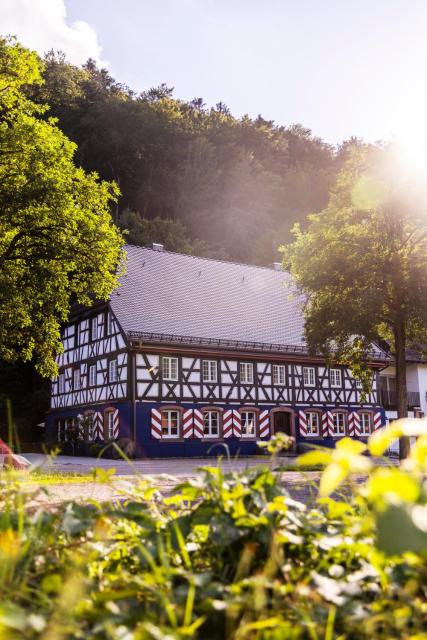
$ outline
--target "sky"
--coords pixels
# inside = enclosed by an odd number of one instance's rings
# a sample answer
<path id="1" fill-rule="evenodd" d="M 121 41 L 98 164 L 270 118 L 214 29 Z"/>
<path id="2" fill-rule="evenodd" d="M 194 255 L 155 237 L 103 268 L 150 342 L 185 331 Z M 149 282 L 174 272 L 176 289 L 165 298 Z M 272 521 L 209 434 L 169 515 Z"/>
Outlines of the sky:
<path id="1" fill-rule="evenodd" d="M 112 76 L 138 92 L 163 83 L 175 88 L 174 96 L 184 99 L 202 97 L 208 106 L 224 101 L 235 115 L 262 116 L 283 126 L 299 122 L 333 145 L 354 135 L 372 141 L 391 138 L 427 142 L 427 0 L 0 0 L 0 34 L 15 33 L 23 44 L 43 53 L 51 48 L 64 51 L 72 63 L 81 64 L 90 56 L 109 69 Z"/>

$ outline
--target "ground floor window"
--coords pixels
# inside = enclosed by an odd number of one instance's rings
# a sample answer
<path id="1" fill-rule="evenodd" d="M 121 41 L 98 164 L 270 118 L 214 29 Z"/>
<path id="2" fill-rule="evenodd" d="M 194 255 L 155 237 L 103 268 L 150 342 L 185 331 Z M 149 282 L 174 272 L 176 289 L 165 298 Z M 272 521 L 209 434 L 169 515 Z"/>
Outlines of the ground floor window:
<path id="1" fill-rule="evenodd" d="M 312 411 L 308 411 L 310 412 L 306 412 L 307 428 L 307 435 L 312 436 L 319 436 L 320 432 L 320 416 L 318 412 Z"/>
<path id="2" fill-rule="evenodd" d="M 331 415 L 333 415 L 333 436 L 344 436 L 345 434 L 346 418 L 346 414 L 343 412 L 335 412 Z"/>
<path id="3" fill-rule="evenodd" d="M 256 438 L 256 426 L 257 416 L 256 412 L 252 411 L 244 410 L 246 411 L 241 411 L 241 433 L 242 437 L 252 438 Z"/>
<path id="4" fill-rule="evenodd" d="M 373 423 L 372 414 L 369 412 L 362 412 L 359 414 L 360 420 L 360 435 L 364 436 L 368 436 L 372 433 L 372 429 Z"/>
<path id="5" fill-rule="evenodd" d="M 219 411 L 213 410 L 206 410 L 203 412 L 204 432 L 204 437 L 209 438 L 215 438 L 219 437 L 220 433 L 220 415 Z"/>
<path id="6" fill-rule="evenodd" d="M 172 439 L 179 438 L 180 434 L 180 412 L 176 410 L 163 410 L 161 413 L 161 419 L 162 437 L 166 439 L 168 438 Z"/>

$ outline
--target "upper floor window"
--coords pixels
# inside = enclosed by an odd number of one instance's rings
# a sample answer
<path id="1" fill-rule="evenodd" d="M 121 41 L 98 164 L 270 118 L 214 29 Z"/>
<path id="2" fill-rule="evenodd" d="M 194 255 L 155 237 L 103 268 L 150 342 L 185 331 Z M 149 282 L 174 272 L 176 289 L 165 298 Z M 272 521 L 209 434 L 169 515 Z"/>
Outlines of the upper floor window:
<path id="1" fill-rule="evenodd" d="M 315 436 L 319 436 L 320 432 L 320 416 L 319 412 L 315 411 L 306 411 L 307 429 L 307 435 Z"/>
<path id="2" fill-rule="evenodd" d="M 60 373 L 58 377 L 58 393 L 60 394 L 64 393 L 65 389 L 65 377 L 64 373 Z"/>
<path id="3" fill-rule="evenodd" d="M 178 438 L 180 429 L 180 420 L 181 416 L 179 411 L 173 410 L 163 410 L 161 413 L 162 437 L 165 438 Z"/>
<path id="4" fill-rule="evenodd" d="M 273 384 L 276 385 L 285 385 L 285 366 L 283 365 L 273 365 Z"/>
<path id="5" fill-rule="evenodd" d="M 107 333 L 108 335 L 112 335 L 114 332 L 114 320 L 112 312 L 108 312 L 107 315 Z"/>
<path id="6" fill-rule="evenodd" d="M 96 365 L 90 365 L 89 368 L 89 386 L 96 386 L 97 380 L 97 369 Z"/>
<path id="7" fill-rule="evenodd" d="M 109 382 L 117 382 L 118 380 L 118 364 L 117 359 L 115 359 L 109 361 L 109 367 L 108 374 Z"/>
<path id="8" fill-rule="evenodd" d="M 257 416 L 256 412 L 248 410 L 242 410 L 241 413 L 241 433 L 242 437 L 252 438 L 256 438 L 256 424 Z"/>
<path id="9" fill-rule="evenodd" d="M 80 369 L 74 369 L 73 374 L 73 389 L 76 390 L 80 389 L 81 387 L 81 380 Z"/>
<path id="10" fill-rule="evenodd" d="M 91 337 L 92 341 L 94 341 L 98 339 L 98 320 L 97 316 L 96 316 L 91 319 Z"/>
<path id="11" fill-rule="evenodd" d="M 333 413 L 333 436 L 345 436 L 346 417 L 346 413 L 337 411 Z"/>
<path id="12" fill-rule="evenodd" d="M 176 381 L 178 380 L 178 358 L 174 357 L 162 357 L 162 374 L 163 380 Z"/>
<path id="13" fill-rule="evenodd" d="M 217 362 L 214 360 L 203 360 L 202 368 L 203 376 L 203 382 L 217 382 Z"/>
<path id="14" fill-rule="evenodd" d="M 334 368 L 330 370 L 330 381 L 331 387 L 341 387 L 342 383 L 342 373 L 340 369 Z"/>
<path id="15" fill-rule="evenodd" d="M 372 432 L 372 424 L 373 426 L 372 414 L 369 412 L 362 412 L 359 414 L 360 420 L 360 435 L 365 436 L 369 436 Z"/>
<path id="16" fill-rule="evenodd" d="M 315 384 L 315 371 L 314 367 L 303 367 L 303 377 L 304 385 L 307 386 L 314 386 Z"/>
<path id="17" fill-rule="evenodd" d="M 254 379 L 253 374 L 253 364 L 251 363 L 247 363 L 243 362 L 241 363 L 240 364 L 240 382 L 243 383 L 249 384 L 253 384 Z"/>
<path id="18" fill-rule="evenodd" d="M 219 411 L 211 410 L 206 410 L 203 412 L 204 430 L 204 438 L 215 438 L 219 437 L 220 417 Z"/>

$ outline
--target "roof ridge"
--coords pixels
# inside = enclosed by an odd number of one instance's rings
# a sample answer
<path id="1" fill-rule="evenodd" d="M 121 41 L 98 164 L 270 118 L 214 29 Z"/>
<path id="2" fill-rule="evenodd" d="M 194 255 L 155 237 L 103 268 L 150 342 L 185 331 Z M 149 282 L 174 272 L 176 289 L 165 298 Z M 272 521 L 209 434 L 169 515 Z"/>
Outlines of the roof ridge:
<path id="1" fill-rule="evenodd" d="M 164 253 L 192 258 L 196 260 L 202 260 L 211 262 L 215 262 L 223 264 L 228 264 L 238 266 L 248 267 L 257 269 L 261 269 L 278 273 L 282 273 L 290 276 L 290 272 L 283 270 L 277 271 L 271 267 L 267 266 L 262 266 L 228 260 L 193 255 L 165 249 L 160 250 L 154 249 L 150 246 L 146 245 L 137 245 L 129 243 L 125 243 L 125 247 L 131 247 L 139 249 L 149 250 L 158 253 Z"/>

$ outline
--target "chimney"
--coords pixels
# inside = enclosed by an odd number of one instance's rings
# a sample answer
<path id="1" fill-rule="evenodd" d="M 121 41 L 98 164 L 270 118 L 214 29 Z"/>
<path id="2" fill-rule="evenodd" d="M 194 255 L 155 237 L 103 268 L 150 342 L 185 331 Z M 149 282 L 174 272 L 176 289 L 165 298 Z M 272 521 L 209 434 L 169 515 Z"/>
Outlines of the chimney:
<path id="1" fill-rule="evenodd" d="M 272 262 L 271 268 L 275 270 L 276 271 L 282 271 L 282 266 L 281 262 L 274 262 L 273 264 Z"/>
<path id="2" fill-rule="evenodd" d="M 164 249 L 164 248 L 163 244 L 157 243 L 152 243 L 152 249 L 156 251 L 163 251 Z"/>

